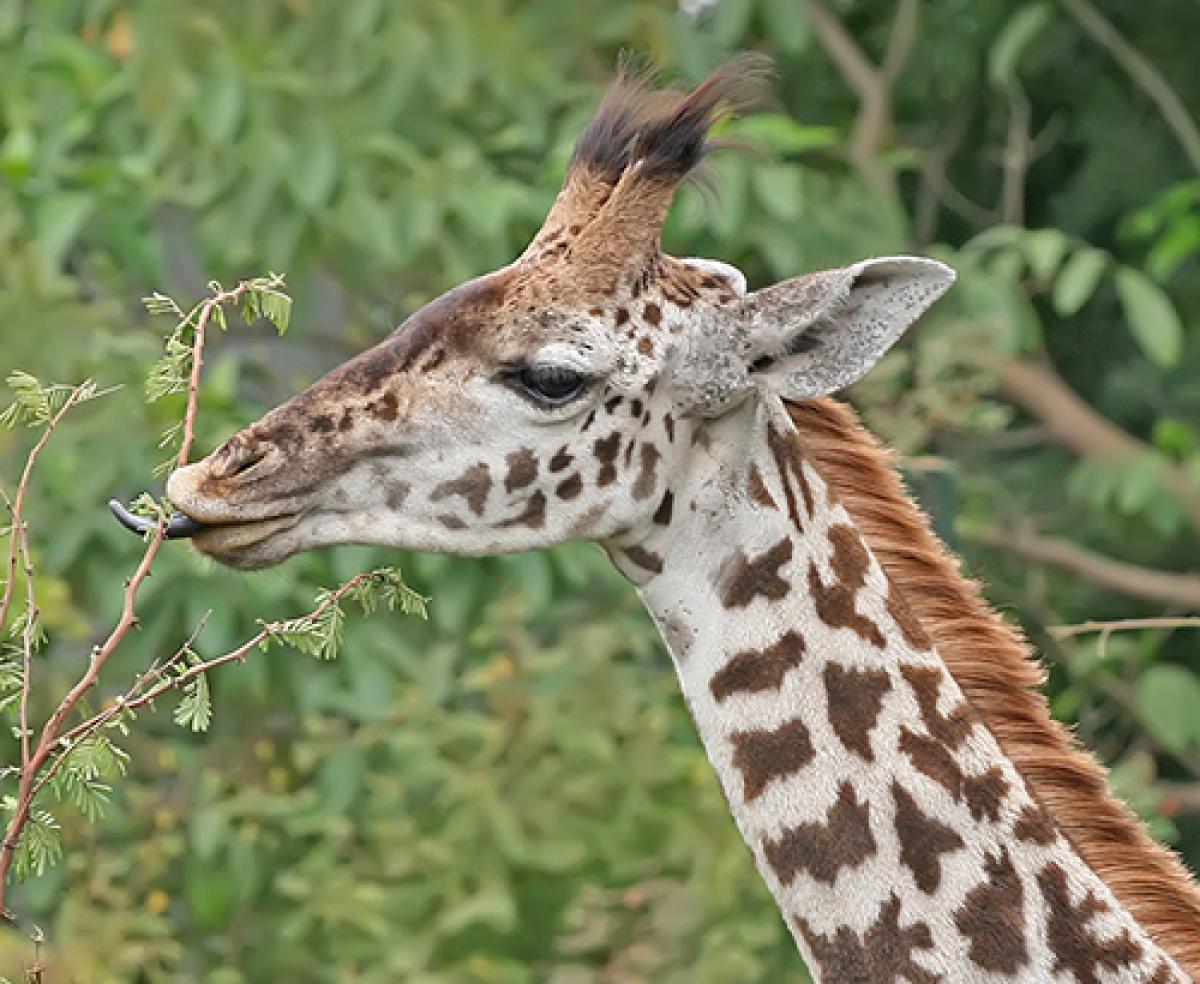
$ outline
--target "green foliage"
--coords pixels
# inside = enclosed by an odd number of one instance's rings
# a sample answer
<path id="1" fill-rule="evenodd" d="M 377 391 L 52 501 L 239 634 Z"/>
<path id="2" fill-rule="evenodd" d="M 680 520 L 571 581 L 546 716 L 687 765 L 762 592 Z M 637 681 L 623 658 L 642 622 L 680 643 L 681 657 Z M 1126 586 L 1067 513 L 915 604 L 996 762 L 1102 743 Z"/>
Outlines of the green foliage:
<path id="1" fill-rule="evenodd" d="M 169 298 L 202 296 L 206 275 L 232 285 L 247 269 L 287 269 L 296 295 L 294 318 L 269 291 L 241 316 L 291 324 L 285 345 L 265 333 L 209 334 L 197 447 L 199 453 L 375 339 L 441 290 L 517 256 L 552 201 L 574 138 L 623 48 L 662 64 L 666 78 L 694 81 L 740 47 L 773 53 L 779 71 L 762 106 L 721 132 L 762 152 L 713 156 L 714 196 L 684 188 L 664 235 L 668 250 L 736 262 L 756 285 L 849 259 L 915 249 L 948 260 L 961 274 L 955 290 L 853 395 L 874 428 L 908 455 L 940 459 L 939 529 L 1030 524 L 1126 562 L 1182 572 L 1194 566 L 1198 533 L 1169 487 L 1170 465 L 1200 486 L 1200 209 L 1200 182 L 1150 101 L 1057 3 L 922 4 L 916 42 L 895 74 L 891 118 L 875 157 L 895 175 L 895 195 L 867 185 L 848 161 L 860 107 L 796 1 L 445 4 L 437 0 L 172 4 L 88 0 L 0 9 L 0 370 L 123 386 L 67 423 L 49 450 L 40 491 L 31 503 L 40 608 L 52 644 L 36 662 L 38 686 L 57 693 L 119 612 L 120 581 L 140 550 L 99 505 L 142 488 L 178 433 L 195 315 Z M 227 652 L 268 623 L 281 627 L 270 639 L 337 662 L 315 665 L 280 644 L 208 675 L 176 710 L 184 726 L 143 710 L 129 736 L 104 732 L 131 754 L 128 777 L 102 769 L 78 782 L 114 787 L 95 826 L 69 808 L 39 834 L 41 869 L 12 903 L 47 927 L 63 981 L 401 980 L 426 983 L 797 980 L 799 962 L 727 816 L 648 620 L 600 555 L 576 544 L 545 555 L 497 559 L 399 558 L 413 586 L 434 596 L 427 619 L 341 619 L 346 596 L 325 622 L 287 626 L 321 588 L 398 558 L 357 547 L 296 557 L 280 571 L 246 576 L 208 567 L 177 544 L 164 547 L 123 666 L 131 672 L 172 651 L 206 615 L 203 652 Z M 1194 866 L 1200 856 L 1200 817 L 1162 814 L 1161 782 L 1196 782 L 1197 737 L 1187 726 L 1200 632 L 1128 632 L 1107 642 L 1053 643 L 1045 625 L 1163 612 L 1055 569 L 962 543 L 996 603 L 1030 630 L 1051 664 L 1053 705 L 1114 768 L 1120 790 Z M 1066 451 L 998 392 L 988 355 L 1044 359 L 1106 420 L 1149 445 L 1144 457 L 1122 461 Z M 1200 6 L 1151 19 L 1104 0 L 1096 4 L 1188 102 L 1200 81 L 1189 40 L 1200 30 Z M 869 59 L 887 51 L 896 3 L 830 4 Z M 1020 106 L 1031 118 L 1021 217 L 1004 213 L 1005 160 Z M 6 420 L 38 424 L 63 393 L 38 383 Z M 28 444 L 21 432 L 0 431 L 0 482 L 9 490 Z M 18 980 L 28 947 L 0 939 L 0 971 Z M 20 662 L 0 661 L 0 701 L 12 695 Z M 417 614 L 424 602 L 396 587 L 395 606 Z M 60 833 L 74 862 L 48 867 Z M 209 700 L 221 711 L 194 735 Z M 165 355 L 144 395 L 144 369 Z"/>

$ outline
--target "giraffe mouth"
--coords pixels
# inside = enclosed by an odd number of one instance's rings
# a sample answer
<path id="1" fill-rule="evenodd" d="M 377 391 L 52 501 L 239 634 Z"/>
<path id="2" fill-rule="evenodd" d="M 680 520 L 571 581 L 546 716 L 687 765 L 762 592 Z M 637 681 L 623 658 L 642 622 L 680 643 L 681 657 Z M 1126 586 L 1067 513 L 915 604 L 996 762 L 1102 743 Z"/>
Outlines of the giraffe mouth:
<path id="1" fill-rule="evenodd" d="M 293 526 L 300 518 L 300 513 L 290 513 L 245 521 L 235 520 L 216 522 L 198 520 L 183 512 L 177 511 L 170 516 L 165 528 L 164 539 L 218 539 L 224 541 L 235 540 L 240 547 L 248 547 L 275 533 Z M 142 536 L 155 530 L 158 524 L 151 519 L 133 514 L 118 499 L 111 499 L 108 504 L 110 510 L 120 524 L 134 534 Z"/>
<path id="2" fill-rule="evenodd" d="M 133 514 L 117 498 L 109 499 L 108 507 L 120 524 L 135 535 L 144 535 L 156 529 L 158 524 L 149 518 Z M 203 523 L 181 512 L 176 512 L 169 518 L 164 534 L 166 539 L 188 539 L 209 528 L 214 524 Z"/>

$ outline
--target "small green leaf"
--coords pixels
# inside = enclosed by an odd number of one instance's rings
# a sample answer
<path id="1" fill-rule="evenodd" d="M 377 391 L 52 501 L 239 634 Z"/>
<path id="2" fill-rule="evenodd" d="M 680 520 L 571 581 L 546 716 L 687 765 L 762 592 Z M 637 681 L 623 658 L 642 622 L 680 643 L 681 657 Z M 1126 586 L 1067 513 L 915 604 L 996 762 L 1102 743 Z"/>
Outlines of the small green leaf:
<path id="1" fill-rule="evenodd" d="M 1172 664 L 1159 664 L 1149 668 L 1138 681 L 1136 693 L 1139 712 L 1146 727 L 1169 751 L 1180 752 L 1200 744 L 1200 717 L 1196 714 L 1200 705 L 1200 680 L 1192 673 L 1180 666 Z"/>
<path id="2" fill-rule="evenodd" d="M 789 54 L 799 54 L 807 48 L 811 39 L 811 31 L 802 5 L 794 0 L 765 0 L 762 7 L 762 12 L 767 29 L 767 35 L 779 50 Z"/>
<path id="3" fill-rule="evenodd" d="M 1015 81 L 1017 69 L 1023 55 L 1030 44 L 1045 28 L 1052 18 L 1051 9 L 1044 3 L 1037 2 L 1028 4 L 1016 11 L 1003 26 L 989 52 L 988 63 L 989 78 L 993 85 L 1001 88 Z"/>
<path id="4" fill-rule="evenodd" d="M 185 685 L 184 694 L 175 710 L 173 717 L 175 723 L 182 727 L 190 727 L 193 732 L 202 732 L 208 730 L 212 717 L 212 706 L 206 676 L 202 673 Z"/>
<path id="5" fill-rule="evenodd" d="M 1025 257 L 1030 269 L 1038 280 L 1043 283 L 1049 282 L 1065 255 L 1068 243 L 1065 235 L 1057 229 L 1039 229 L 1027 233 L 1022 244 Z"/>
<path id="6" fill-rule="evenodd" d="M 91 196 L 82 192 L 56 192 L 40 199 L 36 210 L 36 230 L 37 246 L 47 271 L 59 271 L 67 253 L 95 204 Z"/>
<path id="7" fill-rule="evenodd" d="M 299 203 L 313 211 L 325 204 L 333 188 L 337 175 L 338 159 L 335 145 L 327 134 L 319 132 L 294 149 L 295 159 L 288 176 L 288 184 Z"/>
<path id="8" fill-rule="evenodd" d="M 1093 295 L 1108 261 L 1108 255 L 1102 250 L 1090 247 L 1078 250 L 1070 256 L 1060 271 L 1052 293 L 1052 301 L 1056 312 L 1063 317 L 1069 317 L 1075 314 Z"/>
<path id="9" fill-rule="evenodd" d="M 1141 272 L 1131 267 L 1120 266 L 1115 273 L 1115 286 L 1132 334 L 1148 358 L 1163 369 L 1178 365 L 1183 349 L 1183 329 L 1174 305 L 1164 291 Z"/>

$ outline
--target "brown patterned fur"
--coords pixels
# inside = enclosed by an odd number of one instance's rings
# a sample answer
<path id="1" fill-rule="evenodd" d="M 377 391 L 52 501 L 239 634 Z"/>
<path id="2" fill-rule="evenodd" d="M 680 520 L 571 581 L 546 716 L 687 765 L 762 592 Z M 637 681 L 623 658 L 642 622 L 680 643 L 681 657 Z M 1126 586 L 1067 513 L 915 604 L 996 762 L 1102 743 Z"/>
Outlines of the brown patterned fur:
<path id="1" fill-rule="evenodd" d="M 1200 891 L 1176 855 L 1152 839 L 1130 809 L 1110 793 L 1104 768 L 1075 741 L 1066 727 L 1051 718 L 1046 700 L 1040 691 L 1045 675 L 1018 629 L 1004 623 L 983 598 L 979 585 L 960 574 L 957 563 L 932 532 L 927 518 L 906 493 L 894 465 L 894 457 L 862 425 L 853 409 L 828 398 L 789 404 L 789 412 L 801 436 L 804 455 L 828 483 L 857 523 L 894 584 L 903 585 L 904 596 L 968 699 L 1077 850 L 1152 937 L 1191 975 L 1200 979 Z"/>

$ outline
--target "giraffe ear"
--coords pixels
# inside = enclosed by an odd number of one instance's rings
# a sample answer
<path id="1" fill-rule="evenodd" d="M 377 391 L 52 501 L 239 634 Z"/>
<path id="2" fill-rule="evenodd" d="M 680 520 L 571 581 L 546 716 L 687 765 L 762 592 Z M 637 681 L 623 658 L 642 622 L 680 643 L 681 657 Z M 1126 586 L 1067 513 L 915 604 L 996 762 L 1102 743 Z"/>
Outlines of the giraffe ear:
<path id="1" fill-rule="evenodd" d="M 956 280 L 952 268 L 931 259 L 899 256 L 864 260 L 847 267 L 799 276 L 748 295 L 742 303 L 744 359 L 751 376 L 785 398 L 795 400 L 825 395 L 841 390 L 864 376 L 902 335 Z"/>

